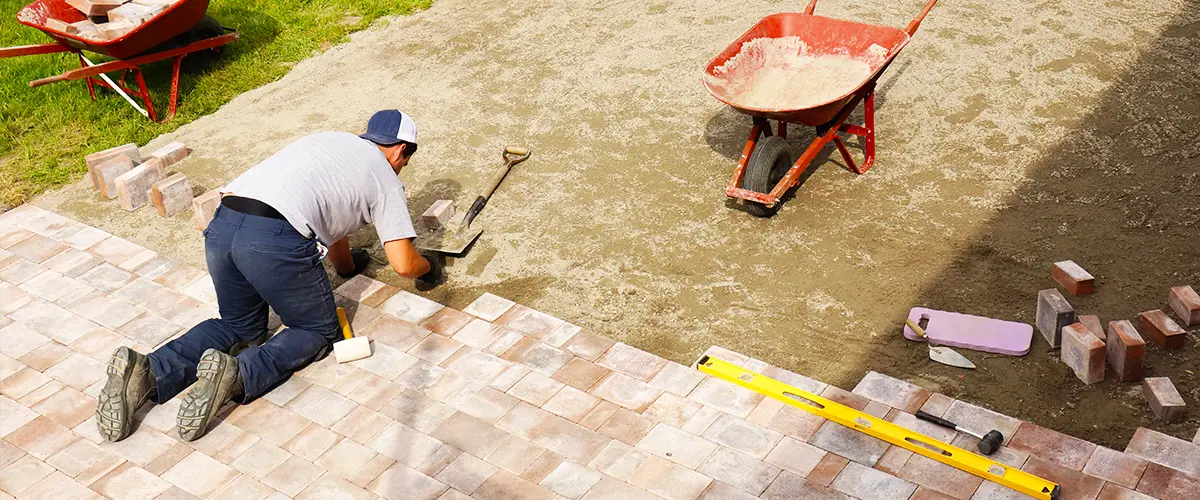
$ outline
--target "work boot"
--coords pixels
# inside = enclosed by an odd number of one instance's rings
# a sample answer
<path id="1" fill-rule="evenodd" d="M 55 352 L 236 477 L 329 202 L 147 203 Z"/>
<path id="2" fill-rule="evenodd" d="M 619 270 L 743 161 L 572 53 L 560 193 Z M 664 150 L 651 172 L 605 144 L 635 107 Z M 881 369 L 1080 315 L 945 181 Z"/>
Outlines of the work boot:
<path id="1" fill-rule="evenodd" d="M 155 387 L 155 382 L 150 370 L 148 357 L 127 347 L 123 346 L 115 349 L 107 368 L 108 380 L 99 395 L 96 411 L 96 420 L 99 433 L 106 440 L 112 442 L 121 440 L 128 436 L 132 430 L 133 416 L 142 405 L 146 403 Z"/>
<path id="2" fill-rule="evenodd" d="M 180 437 L 186 441 L 193 441 L 203 436 L 206 432 L 210 422 L 222 406 L 243 390 L 236 358 L 214 349 L 209 349 L 204 352 L 197 366 L 197 381 L 184 397 L 177 416 L 177 426 Z"/>

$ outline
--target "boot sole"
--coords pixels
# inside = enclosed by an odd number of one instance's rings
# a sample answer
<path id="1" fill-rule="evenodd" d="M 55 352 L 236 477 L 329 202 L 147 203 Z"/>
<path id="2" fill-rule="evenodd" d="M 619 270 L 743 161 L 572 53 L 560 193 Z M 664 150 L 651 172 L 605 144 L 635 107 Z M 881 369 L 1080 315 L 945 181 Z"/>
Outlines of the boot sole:
<path id="1" fill-rule="evenodd" d="M 108 380 L 99 395 L 96 413 L 97 426 L 101 437 L 110 442 L 120 441 L 129 435 L 132 429 L 132 417 L 137 408 L 144 404 L 148 396 L 131 407 L 127 403 L 126 392 L 135 364 L 135 355 L 128 347 L 120 347 L 114 353 L 107 367 Z"/>
<path id="2" fill-rule="evenodd" d="M 177 416 L 177 427 L 180 437 L 186 441 L 193 441 L 203 436 L 206 432 L 211 419 L 219 408 L 213 408 L 217 401 L 222 401 L 226 399 L 221 393 L 220 381 L 229 367 L 224 358 L 219 355 L 205 354 L 198 363 L 196 384 L 184 397 Z"/>

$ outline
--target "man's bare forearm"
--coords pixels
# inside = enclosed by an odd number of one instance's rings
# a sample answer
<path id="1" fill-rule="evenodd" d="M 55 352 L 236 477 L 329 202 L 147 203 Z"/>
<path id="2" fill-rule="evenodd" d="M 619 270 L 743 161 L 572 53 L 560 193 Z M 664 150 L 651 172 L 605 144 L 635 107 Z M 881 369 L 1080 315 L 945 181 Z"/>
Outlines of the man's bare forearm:
<path id="1" fill-rule="evenodd" d="M 355 272 L 355 264 L 350 252 L 350 246 L 347 238 L 343 238 L 329 247 L 328 258 L 331 263 L 338 273 L 345 274 L 349 274 Z"/>

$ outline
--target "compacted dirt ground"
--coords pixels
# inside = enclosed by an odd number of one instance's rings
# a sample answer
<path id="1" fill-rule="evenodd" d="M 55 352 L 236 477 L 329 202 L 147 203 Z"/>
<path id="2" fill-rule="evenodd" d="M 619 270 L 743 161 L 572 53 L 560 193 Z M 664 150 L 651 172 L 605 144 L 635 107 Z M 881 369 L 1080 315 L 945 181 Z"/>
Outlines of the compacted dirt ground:
<path id="1" fill-rule="evenodd" d="M 722 195 L 751 123 L 706 94 L 699 81 L 705 63 L 765 14 L 803 8 L 803 2 L 677 0 L 668 2 L 440 0 L 427 12 L 378 25 L 298 65 L 282 80 L 242 95 L 216 113 L 155 141 L 182 140 L 195 150 L 179 169 L 207 188 L 217 188 L 298 136 L 320 130 L 359 130 L 374 110 L 396 106 L 414 115 L 421 129 L 419 154 L 403 174 L 416 215 L 438 198 L 453 198 L 464 209 L 495 166 L 506 143 L 533 147 L 534 158 L 514 169 L 479 220 L 488 230 L 467 256 L 451 262 L 449 283 L 425 294 L 459 308 L 488 290 L 672 359 L 687 363 L 715 343 L 847 388 L 870 368 L 1121 450 L 1138 425 L 1191 439 L 1200 418 L 1165 426 L 1154 421 L 1137 384 L 1102 383 L 1085 388 L 1037 335 L 1030 355 L 1017 358 L 965 351 L 981 368 L 970 373 L 930 363 L 924 346 L 900 339 L 900 324 L 913 305 L 1032 323 L 1037 291 L 1054 286 L 1048 275 L 1053 261 L 1073 259 L 1098 277 L 1097 293 L 1071 301 L 1080 312 L 1098 314 L 1106 322 L 1164 306 L 1169 287 L 1200 282 L 1200 4 L 1186 0 L 994 2 L 967 0 L 940 4 L 880 82 L 877 118 L 879 153 L 875 169 L 856 177 L 825 152 L 813 174 L 773 219 L 754 219 Z M 36 202 L 189 262 L 203 264 L 201 239 L 188 218 L 162 220 L 148 210 L 126 214 L 78 184 L 48 194 Z M 1200 405 L 1200 349 L 1195 328 L 1183 350 L 1148 349 L 1148 375 L 1171 376 L 1190 405 Z M 920 1 L 828 0 L 818 3 L 817 14 L 901 27 L 922 7 Z M 396 283 L 390 270 L 376 265 L 369 274 Z M 368 229 L 355 242 L 379 249 Z M 812 134 L 793 133 L 798 145 Z"/>

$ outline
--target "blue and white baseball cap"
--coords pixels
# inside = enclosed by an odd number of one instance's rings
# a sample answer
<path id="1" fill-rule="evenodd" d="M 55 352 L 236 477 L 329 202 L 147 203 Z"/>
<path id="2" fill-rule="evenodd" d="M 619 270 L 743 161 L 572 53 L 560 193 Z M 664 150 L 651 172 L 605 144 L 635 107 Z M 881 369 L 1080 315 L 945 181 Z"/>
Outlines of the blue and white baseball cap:
<path id="1" fill-rule="evenodd" d="M 392 146 L 402 141 L 417 144 L 417 127 L 411 117 L 398 110 L 392 109 L 379 111 L 373 114 L 368 123 L 366 131 L 360 137 L 382 146 Z"/>

